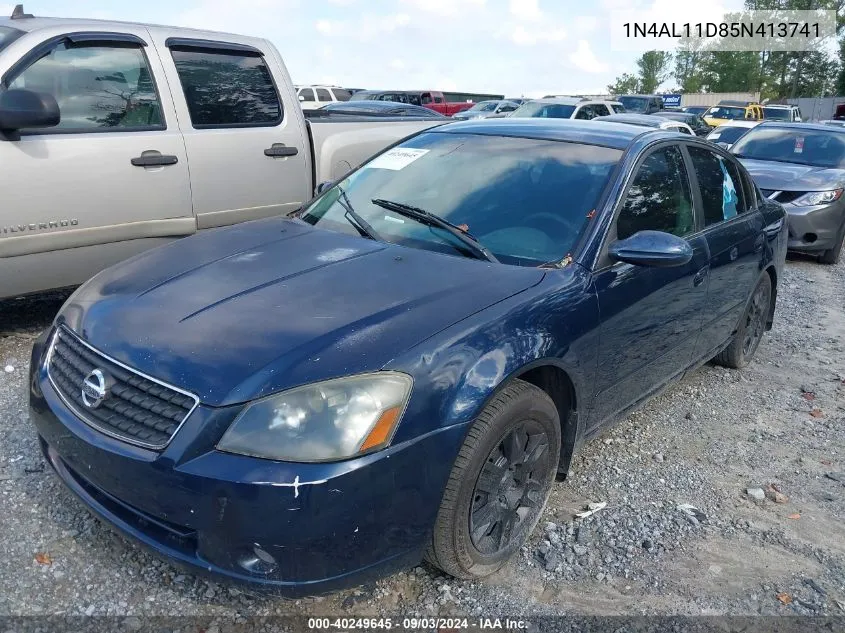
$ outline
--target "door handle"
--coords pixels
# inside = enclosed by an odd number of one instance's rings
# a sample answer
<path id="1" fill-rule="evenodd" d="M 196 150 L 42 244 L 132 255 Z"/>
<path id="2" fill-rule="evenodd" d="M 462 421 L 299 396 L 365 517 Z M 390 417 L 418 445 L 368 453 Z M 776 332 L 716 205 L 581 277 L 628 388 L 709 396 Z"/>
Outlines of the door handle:
<path id="1" fill-rule="evenodd" d="M 151 151 L 147 152 L 143 152 L 141 156 L 133 158 L 130 161 L 133 166 L 142 167 L 164 166 L 176 164 L 178 161 L 178 157 L 174 155 L 163 155 L 156 151 Z"/>
<path id="2" fill-rule="evenodd" d="M 706 266 L 697 272 L 693 278 L 693 285 L 696 287 L 702 284 L 706 278 L 708 269 Z"/>
<path id="3" fill-rule="evenodd" d="M 298 155 L 298 148 L 286 146 L 282 143 L 274 143 L 271 147 L 264 149 L 264 155 L 270 157 L 286 157 Z"/>

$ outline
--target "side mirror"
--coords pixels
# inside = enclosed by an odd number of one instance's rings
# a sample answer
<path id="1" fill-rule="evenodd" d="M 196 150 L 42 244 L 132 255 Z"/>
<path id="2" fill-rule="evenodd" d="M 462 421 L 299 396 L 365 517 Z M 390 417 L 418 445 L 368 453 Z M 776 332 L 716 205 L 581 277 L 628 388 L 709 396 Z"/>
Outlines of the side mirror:
<path id="1" fill-rule="evenodd" d="M 672 267 L 685 265 L 691 261 L 693 254 L 693 249 L 687 241 L 674 235 L 664 232 L 647 230 L 638 232 L 627 239 L 617 241 L 610 245 L 608 253 L 612 260 L 641 266 L 660 267 Z"/>
<path id="2" fill-rule="evenodd" d="M 331 187 L 334 183 L 330 181 L 326 181 L 319 183 L 316 188 L 316 194 L 318 195 L 322 194 L 325 190 Z"/>
<path id="3" fill-rule="evenodd" d="M 52 95 L 21 89 L 11 89 L 0 93 L 0 130 L 9 131 L 14 131 L 26 128 L 40 128 L 56 126 L 60 121 L 60 113 L 58 104 Z"/>

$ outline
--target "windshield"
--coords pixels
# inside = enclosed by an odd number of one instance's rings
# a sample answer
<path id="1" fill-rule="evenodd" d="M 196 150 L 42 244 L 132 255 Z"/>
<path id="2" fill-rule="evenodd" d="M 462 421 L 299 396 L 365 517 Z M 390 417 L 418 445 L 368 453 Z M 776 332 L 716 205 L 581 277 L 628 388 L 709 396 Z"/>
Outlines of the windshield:
<path id="1" fill-rule="evenodd" d="M 707 112 L 706 116 L 715 118 L 735 120 L 736 119 L 745 119 L 746 111 L 745 107 L 714 106 Z"/>
<path id="2" fill-rule="evenodd" d="M 575 106 L 562 104 L 546 103 L 537 101 L 526 103 L 514 110 L 510 116 L 515 117 L 546 118 L 559 118 L 566 119 L 570 118 L 575 110 Z"/>
<path id="3" fill-rule="evenodd" d="M 22 31 L 9 27 L 0 26 L 0 51 L 1 51 L 18 38 L 25 33 Z"/>
<path id="4" fill-rule="evenodd" d="M 470 107 L 469 111 L 484 112 L 490 111 L 494 111 L 498 103 L 499 102 L 493 101 L 486 101 L 475 104 L 471 109 Z"/>
<path id="5" fill-rule="evenodd" d="M 715 142 L 720 142 L 730 144 L 734 143 L 751 129 L 747 128 L 735 126 L 720 126 L 714 130 L 707 136 L 707 140 Z"/>
<path id="6" fill-rule="evenodd" d="M 766 107 L 768 108 L 763 108 L 764 112 L 764 116 L 766 119 L 775 120 L 791 121 L 791 110 L 784 108 L 776 108 Z"/>
<path id="7" fill-rule="evenodd" d="M 834 128 L 829 131 L 820 131 L 800 128 L 788 129 L 761 127 L 752 130 L 732 147 L 732 152 L 745 158 L 794 163 L 819 167 L 845 169 L 845 132 L 840 132 Z"/>
<path id="8" fill-rule="evenodd" d="M 646 112 L 648 103 L 648 98 L 627 96 L 624 96 L 617 98 L 623 105 L 627 112 L 642 113 Z"/>
<path id="9" fill-rule="evenodd" d="M 602 147 L 555 141 L 480 135 L 427 132 L 406 141 L 365 164 L 312 203 L 300 219 L 322 228 L 359 236 L 359 231 L 346 219 L 346 209 L 338 200 L 343 189 L 351 206 L 384 240 L 401 245 L 453 254 L 472 255 L 467 246 L 443 228 L 432 227 L 371 202 L 379 199 L 419 207 L 465 229 L 503 263 L 530 267 L 562 259 L 572 250 L 622 151 Z"/>

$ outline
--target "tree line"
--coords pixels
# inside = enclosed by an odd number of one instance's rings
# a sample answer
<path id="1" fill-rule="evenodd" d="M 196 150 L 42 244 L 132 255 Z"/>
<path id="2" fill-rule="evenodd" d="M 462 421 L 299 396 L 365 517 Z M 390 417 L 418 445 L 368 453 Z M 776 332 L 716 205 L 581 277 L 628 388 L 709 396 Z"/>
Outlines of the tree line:
<path id="1" fill-rule="evenodd" d="M 838 47 L 837 53 L 826 50 L 794 51 L 709 51 L 683 45 L 674 54 L 663 51 L 648 51 L 636 60 L 636 72 L 624 73 L 606 88 L 610 94 L 653 93 L 665 82 L 674 81 L 674 88 L 666 92 L 675 93 L 726 92 L 759 92 L 761 99 L 775 100 L 798 97 L 819 97 L 845 94 L 845 0 L 745 0 L 745 10 L 799 10 L 830 9 L 836 11 Z"/>

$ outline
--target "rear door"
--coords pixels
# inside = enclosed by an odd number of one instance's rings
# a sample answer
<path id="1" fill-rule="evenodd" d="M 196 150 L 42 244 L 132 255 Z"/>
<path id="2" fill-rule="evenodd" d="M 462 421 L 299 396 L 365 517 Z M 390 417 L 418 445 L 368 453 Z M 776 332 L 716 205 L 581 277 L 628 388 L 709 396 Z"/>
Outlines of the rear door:
<path id="1" fill-rule="evenodd" d="M 19 135 L 0 137 L 0 168 L 2 172 L 2 219 L 17 231 L 0 239 L 0 267 L 6 257 L 150 238 L 189 235 L 197 230 L 192 210 L 187 157 L 169 89 L 157 54 L 145 29 L 124 28 L 107 32 L 87 30 L 64 32 L 54 28 L 22 38 L 16 45 L 30 48 L 9 67 L 0 67 L 3 88 L 19 88 L 52 94 L 60 106 L 61 122 L 55 127 L 37 130 L 21 130 Z M 78 283 L 108 264 L 121 260 L 118 249 L 112 249 L 111 259 L 91 256 L 89 270 L 52 270 L 42 287 Z"/>
<path id="2" fill-rule="evenodd" d="M 744 190 L 739 169 L 731 158 L 698 144 L 687 147 L 692 169 L 695 196 L 704 221 L 704 234 L 710 254 L 710 280 L 701 333 L 696 349 L 696 358 L 702 358 L 714 353 L 732 336 L 759 276 L 765 239 L 763 218 L 756 208 L 756 198 Z"/>
<path id="3" fill-rule="evenodd" d="M 271 47 L 260 40 L 215 40 L 183 38 L 184 32 L 163 28 L 154 30 L 154 40 L 162 55 L 169 82 L 177 96 L 175 102 L 189 160 L 193 204 L 200 229 L 231 224 L 285 213 L 298 207 L 311 196 L 310 151 L 301 109 L 296 101 L 288 76 Z"/>
<path id="4" fill-rule="evenodd" d="M 699 234 L 688 170 L 681 149 L 674 143 L 659 146 L 648 153 L 639 163 L 607 238 L 604 250 L 614 241 L 626 238 L 642 230 L 659 230 L 687 239 L 694 252 L 692 260 L 685 266 L 665 268 L 639 266 L 611 261 L 603 254 L 594 277 L 602 321 L 599 358 L 600 372 L 597 377 L 592 419 L 594 424 L 605 421 L 657 391 L 674 377 L 680 375 L 690 364 L 702 319 L 707 287 L 706 283 L 709 254 L 706 240 Z"/>

